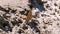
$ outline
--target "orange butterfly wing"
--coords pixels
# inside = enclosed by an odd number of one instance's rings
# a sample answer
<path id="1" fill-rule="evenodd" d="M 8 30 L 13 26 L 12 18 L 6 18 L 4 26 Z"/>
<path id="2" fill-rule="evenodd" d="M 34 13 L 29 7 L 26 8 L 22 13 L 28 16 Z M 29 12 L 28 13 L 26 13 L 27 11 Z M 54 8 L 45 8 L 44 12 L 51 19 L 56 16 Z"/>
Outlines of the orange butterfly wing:
<path id="1" fill-rule="evenodd" d="M 25 23 L 27 23 L 31 20 L 32 16 L 32 11 L 30 10 L 27 16 Z"/>

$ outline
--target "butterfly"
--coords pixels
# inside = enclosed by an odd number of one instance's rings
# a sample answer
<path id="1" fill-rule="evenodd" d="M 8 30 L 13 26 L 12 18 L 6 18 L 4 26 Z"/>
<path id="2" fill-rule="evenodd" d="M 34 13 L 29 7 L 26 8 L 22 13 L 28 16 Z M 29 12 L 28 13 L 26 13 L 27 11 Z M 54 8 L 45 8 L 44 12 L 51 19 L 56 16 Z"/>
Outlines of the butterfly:
<path id="1" fill-rule="evenodd" d="M 25 24 L 26 23 L 28 23 L 32 18 L 32 10 L 30 10 L 26 18 Z"/>

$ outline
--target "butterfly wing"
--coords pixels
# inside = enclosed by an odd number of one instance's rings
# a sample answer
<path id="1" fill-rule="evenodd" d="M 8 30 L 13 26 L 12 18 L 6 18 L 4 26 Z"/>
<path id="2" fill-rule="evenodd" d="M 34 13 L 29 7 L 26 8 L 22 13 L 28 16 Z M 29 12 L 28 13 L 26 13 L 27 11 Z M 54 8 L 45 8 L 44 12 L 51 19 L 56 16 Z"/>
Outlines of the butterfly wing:
<path id="1" fill-rule="evenodd" d="M 25 22 L 27 23 L 31 20 L 32 16 L 32 11 L 30 10 L 28 14 Z"/>

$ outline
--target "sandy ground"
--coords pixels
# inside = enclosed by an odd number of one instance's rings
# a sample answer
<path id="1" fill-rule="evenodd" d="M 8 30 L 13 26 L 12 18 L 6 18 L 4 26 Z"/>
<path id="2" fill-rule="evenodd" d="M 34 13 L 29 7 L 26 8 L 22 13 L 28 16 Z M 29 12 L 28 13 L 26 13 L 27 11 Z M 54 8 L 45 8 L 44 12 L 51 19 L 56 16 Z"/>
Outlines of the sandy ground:
<path id="1" fill-rule="evenodd" d="M 60 0 L 0 0 L 0 34 L 60 34 Z M 29 12 L 30 12 L 30 13 L 29 14 Z M 26 22 L 27 22 L 27 23 L 26 24 Z"/>

